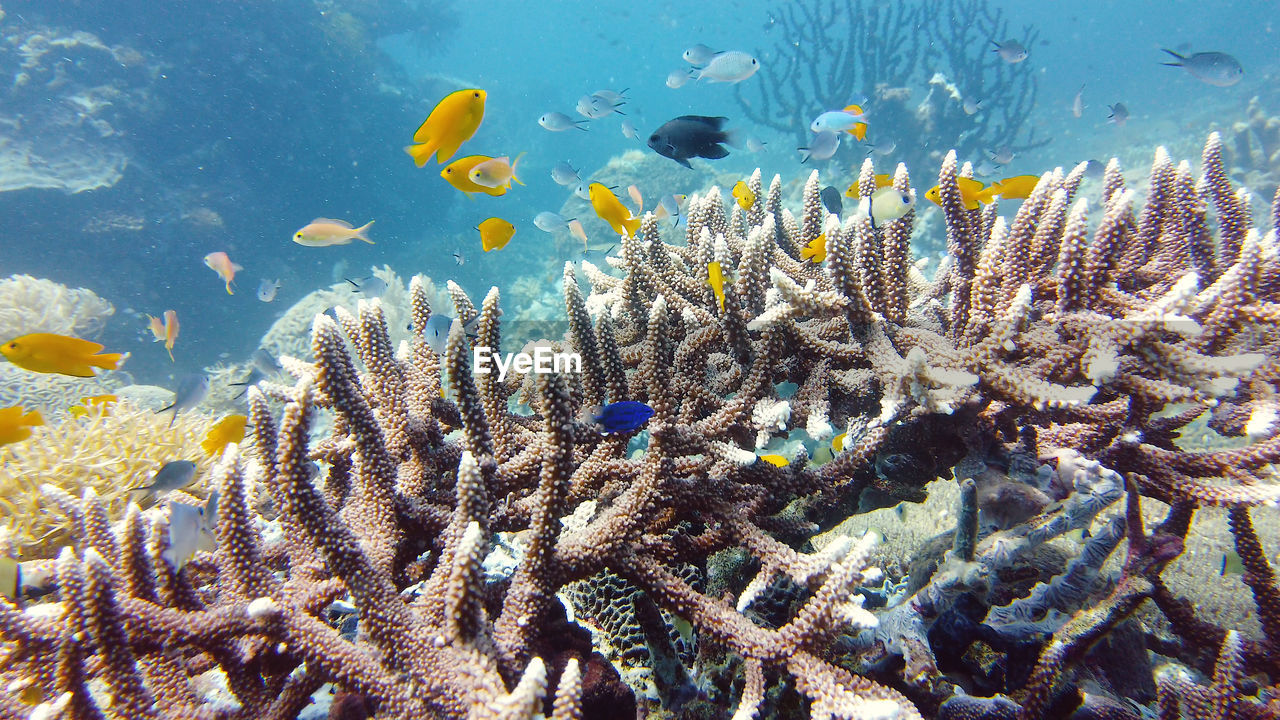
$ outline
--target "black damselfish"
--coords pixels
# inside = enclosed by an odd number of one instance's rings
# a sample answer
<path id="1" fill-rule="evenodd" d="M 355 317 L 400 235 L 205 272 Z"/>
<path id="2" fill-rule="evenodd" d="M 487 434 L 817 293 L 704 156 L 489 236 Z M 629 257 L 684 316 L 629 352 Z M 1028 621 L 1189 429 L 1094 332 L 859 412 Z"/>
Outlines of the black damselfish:
<path id="1" fill-rule="evenodd" d="M 735 132 L 722 129 L 728 118 L 720 116 L 716 117 L 685 115 L 668 121 L 656 130 L 649 138 L 648 145 L 659 154 L 672 159 L 686 167 L 691 168 L 688 158 L 699 157 L 710 159 L 719 159 L 728 155 L 728 151 L 721 143 L 735 144 Z"/>

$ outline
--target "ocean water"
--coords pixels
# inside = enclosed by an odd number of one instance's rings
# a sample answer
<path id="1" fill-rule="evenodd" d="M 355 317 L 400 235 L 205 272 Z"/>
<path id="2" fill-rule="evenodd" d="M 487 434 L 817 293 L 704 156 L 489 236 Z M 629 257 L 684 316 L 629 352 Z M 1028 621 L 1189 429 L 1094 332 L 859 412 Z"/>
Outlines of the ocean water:
<path id="1" fill-rule="evenodd" d="M 745 174 L 754 168 L 800 180 L 816 163 L 799 163 L 800 119 L 868 97 L 869 144 L 891 139 L 898 151 L 876 159 L 883 172 L 907 158 L 916 177 L 936 172 L 936 157 L 967 130 L 952 116 L 923 133 L 879 112 L 873 95 L 878 82 L 908 88 L 914 102 L 928 94 L 928 79 L 948 65 L 936 55 L 874 75 L 868 55 L 842 55 L 848 41 L 869 54 L 889 41 L 867 30 L 892 4 L 854 3 L 833 20 L 831 2 L 784 5 L 731 2 L 420 3 L 289 0 L 269 3 L 6 2 L 0 114 L 10 134 L 2 172 L 17 178 L 0 196 L 5 241 L 0 247 L 0 269 L 92 289 L 118 309 L 100 339 L 133 354 L 127 366 L 138 381 L 169 385 L 184 371 L 245 360 L 282 310 L 315 288 L 387 263 L 403 277 L 422 271 L 439 281 L 452 277 L 478 299 L 491 284 L 508 290 L 519 278 L 554 291 L 563 261 L 576 259 L 573 240 L 549 237 L 531 224 L 536 212 L 561 210 L 569 193 L 547 176 L 555 161 L 570 160 L 585 179 L 628 148 L 654 155 L 642 142 L 659 124 L 681 114 L 722 115 L 741 133 L 768 143 L 762 154 L 739 150 L 676 177 L 684 186 L 705 187 L 713 172 Z M 1031 133 L 1046 144 L 1021 152 L 999 173 L 1034 173 L 1091 158 L 1147 158 L 1158 143 L 1194 149 L 1210 126 L 1227 127 L 1242 118 L 1249 97 L 1262 94 L 1276 110 L 1274 4 L 1242 1 L 1206 4 L 1189 2 L 906 4 L 918 23 L 894 37 L 912 39 L 966 36 L 973 40 L 958 51 L 990 63 L 986 32 L 998 27 L 1010 38 L 1033 38 L 1026 61 L 1003 68 L 1006 81 L 1034 85 L 1034 101 L 1019 110 L 1023 128 L 1007 142 L 1015 147 Z M 519 167 L 524 183 L 502 198 L 464 196 L 440 180 L 435 162 L 419 171 L 401 149 L 443 94 L 469 85 L 489 91 L 485 122 L 463 151 L 524 157 Z M 851 98 L 791 95 L 791 127 L 766 127 L 747 118 L 740 98 L 754 101 L 795 52 L 802 57 L 801 74 L 821 78 L 852 72 Z M 689 68 L 680 55 L 693 43 L 754 53 L 761 71 L 739 84 L 690 83 L 676 90 L 664 84 L 669 72 Z M 620 114 L 592 121 L 588 132 L 549 133 L 535 122 L 544 111 L 573 112 L 578 97 L 597 90 L 627 89 L 623 111 L 640 133 L 638 141 L 622 137 Z M 1180 70 L 1161 66 L 1161 46 L 1230 52 L 1246 68 L 1243 82 L 1227 88 L 1206 85 Z M 289 242 L 292 231 L 318 216 L 374 223 L 373 244 L 311 249 Z M 22 189 L 32 165 L 91 164 L 105 154 L 118 172 L 95 188 Z M 174 364 L 146 334 L 144 316 L 173 308 L 183 323 Z M 511 219 L 518 232 L 505 251 L 481 253 L 476 225 L 490 215 Z M 866 152 L 850 139 L 822 169 L 824 181 L 845 187 Z M 231 296 L 200 258 L 221 250 L 243 267 Z M 270 305 L 254 298 L 260 279 L 281 279 L 279 294 Z M 1108 106 L 1120 101 L 1133 113 L 1124 128 L 1107 122 Z M 593 245 L 607 250 L 608 230 L 587 214 Z M 1069 112 L 1081 84 L 1086 108 L 1080 119 Z M 805 24 L 795 8 L 814 8 L 823 19 Z M 982 144 L 971 137 L 969 159 L 980 163 Z M 87 47 L 95 42 L 117 49 L 111 57 Z M 972 119 L 1001 110 L 990 101 Z M 1003 24 L 978 23 L 979 10 Z"/>

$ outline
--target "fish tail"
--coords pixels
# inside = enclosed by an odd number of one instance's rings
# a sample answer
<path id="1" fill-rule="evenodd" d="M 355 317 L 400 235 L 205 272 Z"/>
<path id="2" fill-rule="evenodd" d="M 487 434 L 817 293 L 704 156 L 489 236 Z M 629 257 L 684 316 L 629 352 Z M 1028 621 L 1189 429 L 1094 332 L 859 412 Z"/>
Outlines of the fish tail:
<path id="1" fill-rule="evenodd" d="M 1184 64 L 1180 61 L 1185 61 L 1186 57 L 1172 50 L 1161 48 L 1162 52 L 1166 53 L 1177 59 L 1180 62 L 1169 62 L 1161 63 L 1162 65 L 1180 67 Z"/>
<path id="2" fill-rule="evenodd" d="M 227 294 L 234 295 L 234 291 L 232 287 L 232 281 L 227 279 L 225 286 Z"/>
<path id="3" fill-rule="evenodd" d="M 172 351 L 172 347 L 166 347 L 166 348 L 171 359 L 171 362 L 176 362 L 173 355 Z"/>
<path id="4" fill-rule="evenodd" d="M 847 132 L 855 137 L 858 141 L 862 141 L 865 137 L 868 125 L 866 122 L 858 122 Z"/>
<path id="5" fill-rule="evenodd" d="M 179 413 L 179 409 L 175 405 L 174 412 L 168 425 L 169 428 L 172 428 L 174 424 Z"/>
<path id="6" fill-rule="evenodd" d="M 354 231 L 354 237 L 359 239 L 371 245 L 376 244 L 365 235 L 366 231 L 375 223 L 372 220 Z"/>
<path id="7" fill-rule="evenodd" d="M 637 217 L 632 217 L 622 221 L 621 223 L 630 235 L 634 236 L 638 230 L 641 224 L 641 219 Z"/>
<path id="8" fill-rule="evenodd" d="M 520 161 L 527 153 L 526 152 L 522 152 L 517 155 L 515 161 L 511 164 L 512 172 L 511 179 L 515 182 L 521 185 L 526 185 L 518 177 L 516 173 L 517 166 Z"/>
<path id="9" fill-rule="evenodd" d="M 109 370 L 117 370 L 124 355 L 120 353 L 109 353 L 90 356 L 88 359 L 88 364 L 101 368 Z"/>
<path id="10" fill-rule="evenodd" d="M 425 166 L 436 149 L 431 142 L 426 142 L 405 146 L 404 151 L 411 156 L 416 166 L 420 168 Z"/>

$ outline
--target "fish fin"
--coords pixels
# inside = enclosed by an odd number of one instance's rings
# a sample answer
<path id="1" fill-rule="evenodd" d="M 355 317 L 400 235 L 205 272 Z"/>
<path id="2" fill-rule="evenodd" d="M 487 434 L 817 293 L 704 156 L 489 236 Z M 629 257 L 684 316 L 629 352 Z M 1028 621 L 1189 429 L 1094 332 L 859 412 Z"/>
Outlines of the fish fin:
<path id="1" fill-rule="evenodd" d="M 864 122 L 857 122 L 850 130 L 846 131 L 849 134 L 853 135 L 858 141 L 862 141 L 865 137 L 868 125 Z"/>
<path id="2" fill-rule="evenodd" d="M 365 234 L 369 227 L 373 225 L 374 221 L 372 220 L 359 228 L 355 229 L 355 237 L 371 245 L 375 244 L 374 241 L 370 240 Z M 348 223 L 347 227 L 351 227 Z"/>
<path id="3" fill-rule="evenodd" d="M 117 370 L 124 355 L 120 353 L 106 353 L 108 354 L 95 355 L 88 358 L 89 364 L 100 368 L 110 370 Z"/>
<path id="4" fill-rule="evenodd" d="M 1166 53 L 1177 59 L 1180 62 L 1171 62 L 1159 63 L 1166 66 L 1183 67 L 1183 62 L 1188 58 L 1172 50 L 1161 48 L 1162 52 Z"/>
<path id="5" fill-rule="evenodd" d="M 802 164 L 807 163 L 808 159 L 813 156 L 812 155 L 807 147 L 796 148 L 803 155 L 801 160 Z"/>
<path id="6" fill-rule="evenodd" d="M 854 115 L 862 115 L 864 111 L 859 104 L 850 104 L 843 109 L 843 113 L 844 112 Z"/>
<path id="7" fill-rule="evenodd" d="M 724 137 L 723 142 L 737 149 L 742 149 L 744 140 L 741 128 L 735 128 L 730 130 L 724 131 Z"/>
<path id="8" fill-rule="evenodd" d="M 232 281 L 227 281 L 225 285 L 226 291 L 228 295 L 234 295 L 234 291 L 232 287 Z"/>
<path id="9" fill-rule="evenodd" d="M 689 169 L 693 169 L 688 159 L 686 158 L 671 158 L 678 163 Z"/>
<path id="10" fill-rule="evenodd" d="M 517 155 L 515 161 L 511 163 L 512 172 L 511 179 L 518 184 L 525 185 L 518 177 L 516 174 L 516 168 L 521 159 L 527 152 L 522 152 Z"/>
<path id="11" fill-rule="evenodd" d="M 311 221 L 311 224 L 323 223 L 328 224 L 332 224 L 347 228 L 352 228 L 353 226 L 348 222 L 343 220 L 321 217 L 317 217 Z"/>
<path id="12" fill-rule="evenodd" d="M 634 236 L 638 230 L 641 224 L 641 219 L 637 217 L 632 217 L 622 221 L 621 223 L 628 232 L 628 234 Z"/>
<path id="13" fill-rule="evenodd" d="M 698 156 L 710 159 L 717 159 L 725 157 L 729 155 L 729 151 L 722 145 L 718 144 L 712 144 L 702 149 Z"/>
<path id="14" fill-rule="evenodd" d="M 434 148 L 428 143 L 406 145 L 403 149 L 410 156 L 417 167 L 421 168 L 425 166 L 430 159 L 431 154 L 434 152 Z"/>

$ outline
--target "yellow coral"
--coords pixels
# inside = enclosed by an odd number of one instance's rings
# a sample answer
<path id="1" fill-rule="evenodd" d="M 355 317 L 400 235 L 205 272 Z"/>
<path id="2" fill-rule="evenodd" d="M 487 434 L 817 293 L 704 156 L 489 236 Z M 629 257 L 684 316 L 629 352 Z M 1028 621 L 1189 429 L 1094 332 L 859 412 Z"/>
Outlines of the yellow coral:
<path id="1" fill-rule="evenodd" d="M 120 519 L 131 496 L 142 502 L 144 494 L 127 492 L 128 488 L 145 485 L 162 464 L 180 459 L 197 461 L 197 478 L 186 491 L 200 498 L 206 497 L 209 488 L 205 475 L 212 461 L 200 450 L 200 441 L 213 418 L 195 413 L 180 414 L 171 429 L 168 415 L 159 415 L 123 401 L 111 406 L 92 406 L 84 417 L 66 416 L 57 424 L 36 428 L 31 438 L 0 448 L 0 509 L 14 549 L 21 558 L 52 558 L 65 541 L 69 527 L 66 517 L 39 489 L 47 482 L 77 496 L 91 486 L 106 503 L 112 520 Z"/>

